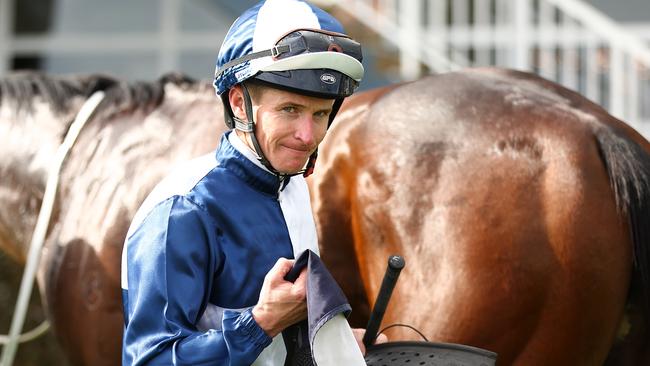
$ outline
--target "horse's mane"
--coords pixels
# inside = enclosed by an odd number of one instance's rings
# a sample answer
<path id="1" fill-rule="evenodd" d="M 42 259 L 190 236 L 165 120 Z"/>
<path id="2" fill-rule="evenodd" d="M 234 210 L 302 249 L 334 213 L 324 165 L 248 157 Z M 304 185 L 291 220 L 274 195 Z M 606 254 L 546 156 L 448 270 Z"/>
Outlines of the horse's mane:
<path id="1" fill-rule="evenodd" d="M 197 88 L 206 85 L 197 82 L 188 76 L 178 73 L 169 73 L 152 82 L 129 82 L 105 75 L 96 74 L 82 75 L 56 76 L 34 71 L 27 71 L 14 73 L 0 79 L 0 104 L 10 102 L 15 103 L 18 110 L 24 109 L 31 110 L 36 99 L 41 99 L 47 102 L 55 113 L 61 114 L 69 112 L 71 100 L 75 97 L 87 98 L 97 91 L 104 91 L 106 95 L 100 108 L 104 111 L 126 111 L 141 108 L 149 110 L 160 105 L 165 94 L 164 89 L 166 84 L 182 85 L 191 88 Z"/>

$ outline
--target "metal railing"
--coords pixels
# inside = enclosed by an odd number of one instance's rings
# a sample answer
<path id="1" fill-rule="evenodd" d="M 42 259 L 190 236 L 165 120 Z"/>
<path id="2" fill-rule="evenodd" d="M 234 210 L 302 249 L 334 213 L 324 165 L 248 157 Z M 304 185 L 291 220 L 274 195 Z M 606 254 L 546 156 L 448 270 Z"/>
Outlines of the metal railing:
<path id="1" fill-rule="evenodd" d="M 639 37 L 631 33 L 591 6 L 579 0 L 348 0 L 342 1 L 328 1 L 377 33 L 399 50 L 399 73 L 403 80 L 414 79 L 427 72 L 442 72 L 464 67 L 493 65 L 531 71 L 577 91 L 607 109 L 615 116 L 628 122 L 648 138 L 650 134 L 650 47 Z"/>
<path id="2" fill-rule="evenodd" d="M 14 59 L 36 57 L 47 61 L 51 57 L 74 57 L 101 56 L 113 59 L 132 54 L 141 55 L 151 55 L 155 62 L 149 66 L 153 78 L 171 71 L 180 71 L 183 55 L 192 55 L 204 53 L 213 54 L 225 35 L 232 19 L 222 13 L 221 4 L 230 4 L 225 0 L 215 0 L 204 4 L 207 8 L 205 12 L 212 13 L 217 20 L 212 28 L 193 29 L 182 24 L 182 8 L 183 0 L 161 0 L 151 12 L 151 17 L 157 17 L 157 26 L 150 29 L 138 30 L 121 30 L 117 18 L 114 28 L 104 29 L 100 28 L 94 29 L 85 23 L 82 31 L 62 31 L 55 29 L 32 33 L 16 33 L 14 26 L 19 0 L 0 0 L 0 76 L 12 71 Z M 75 6 L 75 1 L 55 2 L 54 9 L 56 22 L 63 26 L 75 27 L 74 21 L 58 18 L 70 8 Z M 113 72 L 110 61 L 105 64 L 88 67 L 93 72 Z M 131 78 L 141 80 L 143 75 L 125 75 Z M 48 70 L 47 66 L 40 66 L 49 72 L 62 72 L 58 70 Z M 119 12 L 115 11 L 106 16 L 115 17 Z M 206 69 L 208 73 L 210 68 L 208 63 Z"/>

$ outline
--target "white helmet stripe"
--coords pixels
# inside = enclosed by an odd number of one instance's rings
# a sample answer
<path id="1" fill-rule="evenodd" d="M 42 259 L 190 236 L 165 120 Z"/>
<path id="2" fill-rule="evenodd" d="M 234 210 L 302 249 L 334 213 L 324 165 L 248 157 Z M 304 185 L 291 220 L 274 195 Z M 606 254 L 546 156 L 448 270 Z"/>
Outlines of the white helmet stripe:
<path id="1" fill-rule="evenodd" d="M 291 0 L 275 0 L 268 1 L 260 8 L 256 18 L 256 23 L 252 41 L 253 45 L 253 52 L 257 52 L 263 50 L 273 47 L 282 36 L 295 29 L 302 29 L 306 28 L 321 29 L 318 17 L 307 3 Z M 291 16 L 286 15 L 291 14 Z"/>

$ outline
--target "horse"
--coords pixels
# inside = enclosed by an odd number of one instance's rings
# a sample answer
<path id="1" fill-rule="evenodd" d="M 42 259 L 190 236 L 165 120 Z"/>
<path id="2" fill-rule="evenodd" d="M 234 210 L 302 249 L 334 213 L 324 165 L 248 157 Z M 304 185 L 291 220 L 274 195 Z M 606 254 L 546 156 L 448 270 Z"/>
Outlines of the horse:
<path id="1" fill-rule="evenodd" d="M 90 121 L 85 125 L 62 168 L 58 193 L 37 276 L 41 298 L 57 339 L 72 365 L 117 365 L 121 363 L 121 345 L 123 322 L 120 283 L 120 265 L 122 246 L 131 218 L 152 187 L 177 164 L 214 149 L 225 127 L 220 103 L 207 83 L 197 83 L 182 75 L 170 74 L 155 82 L 129 83 L 103 75 L 57 77 L 38 73 L 20 73 L 0 80 L 0 177 L 0 248 L 18 263 L 25 263 L 27 249 L 42 199 L 49 166 L 72 121 L 86 99 L 96 91 L 105 91 L 106 95 Z"/>
<path id="2" fill-rule="evenodd" d="M 376 295 L 387 254 L 400 253 L 408 260 L 385 319 L 385 324 L 408 323 L 431 340 L 478 346 L 498 353 L 500 364 L 540 365 L 553 364 L 601 364 L 614 344 L 608 362 L 645 360 L 643 330 L 647 307 L 642 290 L 647 288 L 646 216 L 648 143 L 633 130 L 578 95 L 527 73 L 481 69 L 427 77 L 417 82 L 390 86 L 348 97 L 322 145 L 314 174 L 309 181 L 323 259 L 343 288 L 353 307 L 351 323 L 362 327 Z M 153 83 L 128 83 L 98 75 L 64 78 L 30 74 L 0 82 L 0 177 L 0 248 L 22 263 L 42 197 L 47 167 L 81 105 L 94 91 L 103 90 L 108 94 L 75 143 L 62 170 L 60 187 L 38 275 L 39 286 L 54 332 L 73 365 L 119 365 L 122 321 L 119 275 L 121 247 L 131 218 L 148 192 L 176 164 L 214 149 L 224 128 L 221 107 L 210 86 L 173 74 Z M 399 327 L 386 331 L 392 341 L 414 337 Z"/>
<path id="3" fill-rule="evenodd" d="M 498 365 L 650 365 L 648 329 L 650 244 L 650 143 L 633 129 L 577 93 L 531 74 L 509 70 L 481 68 L 430 76 L 412 83 L 388 87 L 350 101 L 324 140 L 311 184 L 312 202 L 323 260 L 353 303 L 352 322 L 362 326 L 377 295 L 389 255 L 400 254 L 407 261 L 383 320 L 390 340 L 422 340 L 413 328 L 430 341 L 464 344 L 498 352 Z"/>

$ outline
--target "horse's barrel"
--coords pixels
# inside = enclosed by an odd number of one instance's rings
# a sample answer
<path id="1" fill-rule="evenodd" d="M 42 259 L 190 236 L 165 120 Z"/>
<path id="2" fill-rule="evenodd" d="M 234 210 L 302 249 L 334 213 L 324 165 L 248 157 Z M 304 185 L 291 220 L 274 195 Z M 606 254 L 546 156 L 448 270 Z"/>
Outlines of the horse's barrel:
<path id="1" fill-rule="evenodd" d="M 379 344 L 368 347 L 365 358 L 366 362 L 368 366 L 412 366 L 416 365 L 435 366 L 492 366 L 496 364 L 497 354 L 483 349 L 459 344 L 426 342 L 403 341 Z"/>

